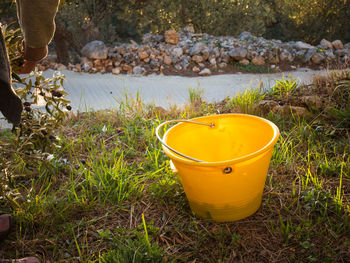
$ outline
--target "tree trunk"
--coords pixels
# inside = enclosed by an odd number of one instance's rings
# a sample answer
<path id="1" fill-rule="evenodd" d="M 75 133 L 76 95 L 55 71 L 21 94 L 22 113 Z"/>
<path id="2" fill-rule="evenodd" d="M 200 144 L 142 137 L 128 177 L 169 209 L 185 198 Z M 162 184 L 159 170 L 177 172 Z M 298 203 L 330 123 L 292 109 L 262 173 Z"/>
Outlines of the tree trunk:
<path id="1" fill-rule="evenodd" d="M 186 16 L 185 7 L 186 3 L 185 5 L 185 0 L 181 0 L 181 18 L 183 26 L 184 27 L 185 27 L 187 23 L 186 22 Z"/>
<path id="2" fill-rule="evenodd" d="M 81 52 L 80 51 L 82 47 L 82 45 L 76 41 L 72 34 L 67 30 L 62 22 L 56 17 L 55 21 L 56 23 L 56 29 L 55 34 L 53 40 L 55 44 L 56 51 L 57 57 L 57 62 L 60 63 L 67 65 L 70 61 L 69 52 L 69 48 L 71 48 L 81 56 Z"/>
<path id="3" fill-rule="evenodd" d="M 67 44 L 65 40 L 60 31 L 56 29 L 56 31 L 53 40 L 54 40 L 57 58 L 56 62 L 59 63 L 61 63 L 67 65 L 70 61 L 68 49 Z"/>

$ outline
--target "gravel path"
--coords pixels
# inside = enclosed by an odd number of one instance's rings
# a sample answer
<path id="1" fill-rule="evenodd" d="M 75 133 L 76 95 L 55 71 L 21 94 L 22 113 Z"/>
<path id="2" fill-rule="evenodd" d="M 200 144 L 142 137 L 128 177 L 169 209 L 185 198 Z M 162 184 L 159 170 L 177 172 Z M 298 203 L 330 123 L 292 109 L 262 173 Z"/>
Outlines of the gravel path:
<path id="1" fill-rule="evenodd" d="M 301 68 L 296 71 L 270 74 L 238 74 L 216 75 L 205 77 L 187 77 L 158 75 L 152 76 L 117 75 L 109 74 L 98 74 L 78 73 L 71 71 L 65 71 L 61 72 L 66 76 L 64 83 L 64 89 L 68 92 L 72 107 L 76 111 L 100 110 L 118 107 L 119 101 L 124 101 L 126 94 L 130 95 L 135 98 L 138 94 L 145 103 L 152 103 L 156 105 L 165 108 L 175 104 L 181 106 L 189 101 L 189 89 L 201 90 L 202 96 L 206 101 L 211 102 L 219 101 L 228 96 L 234 96 L 238 93 L 243 92 L 247 89 L 255 89 L 261 81 L 264 89 L 268 89 L 274 85 L 276 81 L 281 79 L 290 75 L 299 82 L 309 83 L 312 79 L 314 75 L 326 73 L 323 71 L 316 71 L 305 68 Z M 50 70 L 44 72 L 44 76 L 51 77 L 54 71 Z M 0 127 L 4 128 L 6 122 L 0 119 Z"/>

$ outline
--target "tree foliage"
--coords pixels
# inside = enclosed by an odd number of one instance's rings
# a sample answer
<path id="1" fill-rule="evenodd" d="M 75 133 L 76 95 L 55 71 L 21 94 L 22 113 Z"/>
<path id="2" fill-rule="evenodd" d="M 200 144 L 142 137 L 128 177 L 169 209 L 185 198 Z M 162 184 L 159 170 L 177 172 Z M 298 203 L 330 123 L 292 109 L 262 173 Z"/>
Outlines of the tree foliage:
<path id="1" fill-rule="evenodd" d="M 271 6 L 273 6 L 276 20 L 273 24 L 267 25 L 268 29 L 266 35 L 268 37 L 278 38 L 284 40 L 302 40 L 310 43 L 317 44 L 323 38 L 330 40 L 340 39 L 346 42 L 350 41 L 350 0 L 320 0 L 316 1 L 312 0 L 275 0 L 265 2 L 272 2 Z"/>
<path id="2" fill-rule="evenodd" d="M 163 32 L 171 27 L 178 29 L 191 23 L 198 32 L 205 32 L 216 35 L 236 35 L 244 31 L 249 31 L 257 35 L 262 35 L 264 32 L 265 24 L 274 19 L 268 4 L 254 0 L 238 0 L 234 1 L 230 0 L 169 0 L 165 1 L 155 1 L 137 12 L 143 15 L 143 19 L 151 30 Z"/>
<path id="3" fill-rule="evenodd" d="M 16 14 L 16 10 L 14 1 L 12 0 L 1 0 L 0 3 L 0 22 L 6 22 L 8 23 L 15 19 Z"/>
<path id="4" fill-rule="evenodd" d="M 95 37 L 110 43 L 129 39 L 140 40 L 142 34 L 149 32 L 154 33 L 163 32 L 171 28 L 178 30 L 187 25 L 193 25 L 197 32 L 204 32 L 215 35 L 237 35 L 244 31 L 249 31 L 255 35 L 284 40 L 301 40 L 315 44 L 323 38 L 331 40 L 338 39 L 345 41 L 350 41 L 350 0 L 259 0 L 166 0 L 162 1 L 140 0 L 115 1 L 109 0 L 100 1 L 94 0 L 66 0 L 61 10 L 61 16 L 71 30 L 83 33 L 83 42 Z"/>
<path id="5" fill-rule="evenodd" d="M 74 38 L 77 46 L 83 45 L 91 40 L 98 39 L 110 44 L 117 42 L 123 42 L 131 39 L 139 41 L 144 33 L 161 33 L 171 28 L 177 30 L 192 24 L 197 32 L 204 32 L 215 35 L 229 35 L 236 36 L 244 31 L 249 31 L 255 35 L 287 41 L 292 40 L 300 40 L 311 43 L 316 44 L 323 38 L 330 40 L 340 39 L 344 42 L 350 41 L 350 0 L 224 0 L 166 0 L 160 1 L 140 0 L 61 0 L 60 10 L 57 17 L 61 24 Z M 15 15 L 15 9 L 11 4 L 12 0 L 3 0 L 0 4 L 0 11 L 1 17 L 10 18 Z"/>

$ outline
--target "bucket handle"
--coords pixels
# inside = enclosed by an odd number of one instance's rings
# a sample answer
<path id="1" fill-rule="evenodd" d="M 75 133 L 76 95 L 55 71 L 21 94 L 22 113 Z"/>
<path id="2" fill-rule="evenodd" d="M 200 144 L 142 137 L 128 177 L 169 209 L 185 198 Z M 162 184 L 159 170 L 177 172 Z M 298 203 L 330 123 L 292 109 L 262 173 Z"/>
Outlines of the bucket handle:
<path id="1" fill-rule="evenodd" d="M 168 124 L 172 123 L 183 122 L 195 124 L 208 126 L 212 128 L 216 127 L 214 123 L 206 123 L 193 121 L 187 120 L 169 120 L 171 121 L 167 121 L 161 124 L 156 128 L 156 132 L 155 132 L 158 139 L 164 146 L 173 152 L 187 159 L 197 162 L 205 163 L 205 161 L 199 160 L 185 155 L 172 148 L 168 145 L 166 143 L 160 136 L 159 133 L 160 128 L 165 125 Z"/>

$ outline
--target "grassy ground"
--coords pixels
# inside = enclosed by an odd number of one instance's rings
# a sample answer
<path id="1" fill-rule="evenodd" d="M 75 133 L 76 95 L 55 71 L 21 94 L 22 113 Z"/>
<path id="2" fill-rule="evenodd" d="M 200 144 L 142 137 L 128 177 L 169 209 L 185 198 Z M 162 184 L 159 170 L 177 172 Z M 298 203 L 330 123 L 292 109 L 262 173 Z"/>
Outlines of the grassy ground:
<path id="1" fill-rule="evenodd" d="M 54 146 L 44 150 L 23 151 L 15 146 L 19 138 L 7 131 L 1 134 L 1 157 L 12 165 L 0 171 L 1 185 L 0 213 L 12 212 L 16 220 L 15 227 L 7 240 L 1 243 L 0 258 L 13 258 L 35 254 L 45 262 L 350 262 L 350 250 L 349 200 L 350 194 L 350 71 L 343 71 L 324 77 L 316 77 L 312 86 L 298 86 L 291 80 L 280 81 L 271 92 L 251 91 L 215 104 L 206 103 L 192 89 L 188 108 L 167 110 L 141 104 L 140 99 L 128 100 L 115 111 L 81 113 L 66 120 L 59 130 Z M 169 167 L 169 162 L 155 136 L 155 129 L 158 124 L 168 119 L 187 119 L 192 117 L 230 112 L 241 112 L 259 115 L 271 120 L 280 128 L 281 136 L 275 148 L 267 178 L 261 208 L 251 217 L 232 223 L 217 223 L 197 218 L 191 211 L 180 183 Z M 292 110 L 278 111 L 263 106 L 262 100 L 280 105 L 306 106 L 307 111 L 300 115 Z M 311 106 L 300 99 L 302 95 L 316 95 L 322 99 L 321 106 Z"/>

